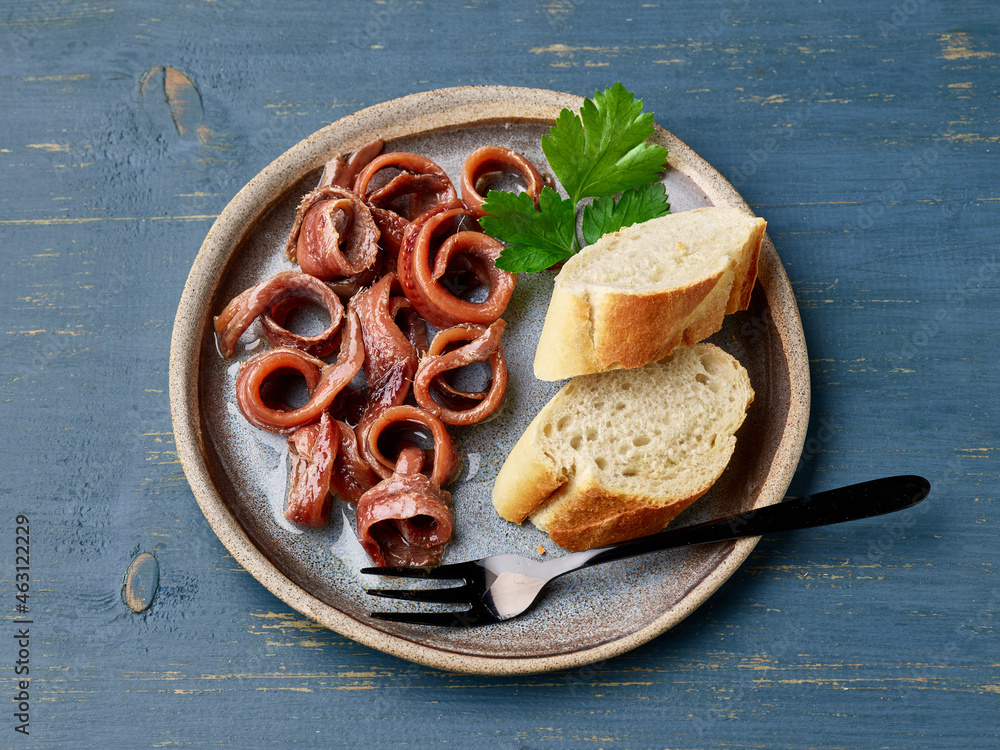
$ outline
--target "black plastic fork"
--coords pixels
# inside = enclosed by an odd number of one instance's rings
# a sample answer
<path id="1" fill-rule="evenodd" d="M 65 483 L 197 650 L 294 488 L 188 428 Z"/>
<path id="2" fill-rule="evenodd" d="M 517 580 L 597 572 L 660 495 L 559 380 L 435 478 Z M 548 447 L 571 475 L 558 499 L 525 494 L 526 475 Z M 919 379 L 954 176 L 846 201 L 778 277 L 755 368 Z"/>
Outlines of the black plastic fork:
<path id="1" fill-rule="evenodd" d="M 717 520 L 665 531 L 636 540 L 538 562 L 512 553 L 430 568 L 371 567 L 360 570 L 364 574 L 423 579 L 465 581 L 461 585 L 435 589 L 368 589 L 367 593 L 379 597 L 425 603 L 469 604 L 468 610 L 443 612 L 374 612 L 371 616 L 379 619 L 412 624 L 458 627 L 467 627 L 497 623 L 520 615 L 531 607 L 549 582 L 569 572 L 599 564 L 668 549 L 833 524 L 876 516 L 908 508 L 922 501 L 930 491 L 930 483 L 920 476 L 902 475 L 869 481 L 811 495 Z"/>

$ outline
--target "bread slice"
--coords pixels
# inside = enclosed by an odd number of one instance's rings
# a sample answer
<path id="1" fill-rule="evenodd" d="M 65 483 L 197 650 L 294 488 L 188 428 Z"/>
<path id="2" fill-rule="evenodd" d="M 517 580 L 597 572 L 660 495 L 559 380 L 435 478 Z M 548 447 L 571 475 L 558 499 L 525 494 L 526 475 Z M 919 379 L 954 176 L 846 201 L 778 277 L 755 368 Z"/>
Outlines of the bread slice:
<path id="1" fill-rule="evenodd" d="M 719 330 L 725 315 L 747 307 L 757 273 L 757 262 L 766 222 L 731 207 L 711 207 L 667 215 L 604 236 L 567 261 L 558 275 L 534 358 L 535 377 L 549 382 L 588 373 L 641 366 L 670 354 L 677 346 L 695 344 Z"/>
<path id="2" fill-rule="evenodd" d="M 640 368 L 580 376 L 563 387 L 538 414 L 514 447 L 496 478 L 492 503 L 503 518 L 520 524 L 528 517 L 561 547 L 576 551 L 643 536 L 658 531 L 711 487 L 728 464 L 736 443 L 735 435 L 754 396 L 747 373 L 737 360 L 713 344 L 703 343 L 677 349 L 670 357 Z"/>

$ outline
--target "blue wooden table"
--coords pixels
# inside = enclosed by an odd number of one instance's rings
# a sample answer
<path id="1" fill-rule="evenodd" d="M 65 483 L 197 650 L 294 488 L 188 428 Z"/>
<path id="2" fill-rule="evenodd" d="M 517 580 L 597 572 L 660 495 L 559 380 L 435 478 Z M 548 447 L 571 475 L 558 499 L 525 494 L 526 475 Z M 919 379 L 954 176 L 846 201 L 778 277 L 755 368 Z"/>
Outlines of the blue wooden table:
<path id="1" fill-rule="evenodd" d="M 1000 11 L 993 0 L 598 2 L 594 0 L 427 2 L 195 2 L 8 0 L 0 11 L 0 249 L 0 456 L 0 748 L 388 747 L 555 748 L 994 748 L 1000 745 L 1000 667 L 996 410 L 1000 407 L 996 327 L 1000 210 Z M 922 473 L 934 484 L 930 500 L 904 515 L 764 539 L 741 570 L 680 626 L 624 656 L 573 671 L 505 678 L 449 674 L 398 660 L 321 628 L 278 601 L 233 561 L 200 514 L 174 451 L 167 395 L 167 357 L 174 312 L 192 261 L 213 220 L 242 185 L 281 152 L 332 120 L 390 98 L 441 87 L 485 83 L 548 88 L 586 96 L 619 80 L 644 99 L 656 118 L 722 171 L 764 218 L 797 294 L 813 369 L 812 421 L 792 495 L 895 473 Z M 29 577 L 17 580 L 19 550 L 30 537 Z"/>

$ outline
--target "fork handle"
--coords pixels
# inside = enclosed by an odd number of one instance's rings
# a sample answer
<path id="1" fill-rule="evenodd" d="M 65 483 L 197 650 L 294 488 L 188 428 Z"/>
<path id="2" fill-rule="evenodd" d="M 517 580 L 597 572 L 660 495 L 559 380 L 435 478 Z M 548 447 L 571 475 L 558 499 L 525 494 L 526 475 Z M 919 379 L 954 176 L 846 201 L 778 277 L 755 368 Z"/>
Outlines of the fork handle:
<path id="1" fill-rule="evenodd" d="M 557 574 L 598 564 L 673 548 L 834 524 L 881 515 L 910 507 L 922 501 L 929 493 L 930 485 L 926 479 L 912 475 L 902 475 L 868 481 L 791 500 L 713 521 L 660 532 L 643 538 L 575 554 L 562 559 L 573 564 Z"/>

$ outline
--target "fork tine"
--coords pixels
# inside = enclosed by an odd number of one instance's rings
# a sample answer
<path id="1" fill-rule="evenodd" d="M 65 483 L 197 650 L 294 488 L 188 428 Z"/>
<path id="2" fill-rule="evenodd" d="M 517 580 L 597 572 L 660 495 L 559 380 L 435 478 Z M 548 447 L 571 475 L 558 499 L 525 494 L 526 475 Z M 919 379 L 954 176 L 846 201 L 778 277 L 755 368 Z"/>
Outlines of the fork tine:
<path id="1" fill-rule="evenodd" d="M 468 563 L 454 563 L 456 564 L 443 565 L 433 568 L 405 567 L 369 567 L 363 568 L 359 571 L 363 574 L 410 578 L 417 578 L 441 580 L 449 579 L 456 580 L 464 579 L 470 570 Z"/>
<path id="2" fill-rule="evenodd" d="M 388 621 L 410 624 L 452 627 L 466 627 L 484 624 L 490 624 L 500 621 L 495 617 L 485 612 L 471 610 L 458 612 L 371 612 L 371 617 Z"/>
<path id="3" fill-rule="evenodd" d="M 471 603 L 472 599 L 470 586 L 458 586 L 450 588 L 428 589 L 368 589 L 367 594 L 374 596 L 393 599 L 430 603 Z"/>
<path id="4" fill-rule="evenodd" d="M 413 578 L 431 578 L 431 569 L 423 568 L 397 567 L 365 567 L 360 570 L 361 574 Z"/>

